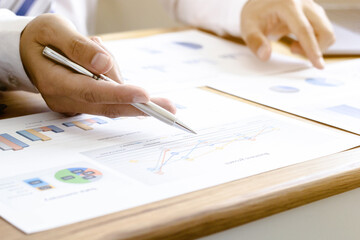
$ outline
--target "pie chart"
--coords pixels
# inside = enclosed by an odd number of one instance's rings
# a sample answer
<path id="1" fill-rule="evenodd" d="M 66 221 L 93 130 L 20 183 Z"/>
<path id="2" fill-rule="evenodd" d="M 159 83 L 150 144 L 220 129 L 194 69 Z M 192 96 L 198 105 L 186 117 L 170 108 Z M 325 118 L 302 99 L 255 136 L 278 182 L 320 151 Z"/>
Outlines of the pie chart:
<path id="1" fill-rule="evenodd" d="M 89 168 L 77 167 L 79 168 L 69 168 L 58 171 L 55 175 L 55 178 L 60 181 L 65 183 L 78 184 L 82 184 L 91 183 L 100 180 L 103 176 L 101 172 L 97 170 Z"/>

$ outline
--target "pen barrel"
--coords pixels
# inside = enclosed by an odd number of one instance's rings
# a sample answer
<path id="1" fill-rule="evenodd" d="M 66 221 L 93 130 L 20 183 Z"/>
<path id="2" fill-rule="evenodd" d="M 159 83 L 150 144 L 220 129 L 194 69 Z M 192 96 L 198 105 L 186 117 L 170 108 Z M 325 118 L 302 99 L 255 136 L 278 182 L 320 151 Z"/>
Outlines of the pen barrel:
<path id="1" fill-rule="evenodd" d="M 134 103 L 131 105 L 150 116 L 154 117 L 159 120 L 169 125 L 173 126 L 175 123 L 176 119 L 175 115 L 174 115 L 166 110 L 155 104 L 151 102 L 147 102 L 149 103 Z"/>
<path id="2" fill-rule="evenodd" d="M 64 56 L 63 56 L 52 49 L 48 47 L 45 47 L 43 50 L 43 55 L 55 61 L 56 62 L 68 67 L 76 71 L 85 75 L 93 78 L 94 76 L 94 74 L 89 71 L 81 66 L 73 62 Z"/>

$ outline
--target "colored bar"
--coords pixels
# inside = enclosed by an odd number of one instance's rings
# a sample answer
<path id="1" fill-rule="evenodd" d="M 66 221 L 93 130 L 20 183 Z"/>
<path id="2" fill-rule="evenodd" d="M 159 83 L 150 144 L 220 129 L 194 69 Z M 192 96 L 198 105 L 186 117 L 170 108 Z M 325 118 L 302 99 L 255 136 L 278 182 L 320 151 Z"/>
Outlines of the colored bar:
<path id="1" fill-rule="evenodd" d="M 16 151 L 18 150 L 22 150 L 24 148 L 10 141 L 2 136 L 0 136 L 0 141 L 5 144 L 12 148 L 12 149 Z"/>
<path id="2" fill-rule="evenodd" d="M 86 120 L 82 120 L 78 121 L 84 124 L 89 126 L 93 124 L 93 123 L 90 122 Z"/>
<path id="3" fill-rule="evenodd" d="M 15 138 L 8 134 L 1 134 L 0 136 L 1 136 L 14 143 L 24 148 L 27 147 L 29 147 L 29 145 Z"/>
<path id="4" fill-rule="evenodd" d="M 343 105 L 336 106 L 328 108 L 329 110 L 334 111 L 338 113 L 342 114 L 356 118 L 359 118 L 360 120 L 360 109 L 358 108 L 343 104 Z"/>
<path id="5" fill-rule="evenodd" d="M 53 130 L 46 126 L 43 127 L 40 127 L 40 129 L 44 132 L 51 131 Z M 38 130 L 38 132 L 39 132 L 39 131 Z"/>
<path id="6" fill-rule="evenodd" d="M 85 121 L 89 122 L 90 123 L 97 123 L 97 121 L 93 119 L 86 119 Z"/>
<path id="7" fill-rule="evenodd" d="M 108 122 L 99 118 L 92 118 L 92 120 L 94 120 L 99 124 L 105 124 Z"/>
<path id="8" fill-rule="evenodd" d="M 30 179 L 24 180 L 24 182 L 37 189 L 42 191 L 47 190 L 55 188 L 54 187 L 50 185 L 46 182 L 45 182 L 38 178 L 32 178 L 34 179 Z"/>
<path id="9" fill-rule="evenodd" d="M 0 141 L 0 149 L 4 150 L 2 151 L 12 150 L 13 148 Z"/>
<path id="10" fill-rule="evenodd" d="M 46 126 L 54 132 L 57 133 L 64 132 L 64 130 L 60 128 L 53 125 L 49 125 L 51 126 Z"/>
<path id="11" fill-rule="evenodd" d="M 43 186 L 48 184 L 47 183 L 38 178 L 31 178 L 33 179 L 28 179 L 23 181 L 25 182 L 31 186 L 36 188 L 37 187 Z"/>
<path id="12" fill-rule="evenodd" d="M 47 141 L 52 139 L 51 138 L 43 134 L 38 132 L 33 129 L 27 129 L 26 131 L 38 137 L 43 141 Z"/>
<path id="13" fill-rule="evenodd" d="M 32 141 L 37 141 L 42 139 L 32 134 L 25 130 L 23 130 L 15 132 L 22 136 Z"/>
<path id="14" fill-rule="evenodd" d="M 67 127 L 72 127 L 76 125 L 72 122 L 65 122 L 67 123 L 62 123 L 63 125 Z"/>
<path id="15" fill-rule="evenodd" d="M 78 121 L 74 121 L 73 124 L 74 124 L 78 127 L 84 130 L 91 130 L 94 129 L 89 126 Z"/>

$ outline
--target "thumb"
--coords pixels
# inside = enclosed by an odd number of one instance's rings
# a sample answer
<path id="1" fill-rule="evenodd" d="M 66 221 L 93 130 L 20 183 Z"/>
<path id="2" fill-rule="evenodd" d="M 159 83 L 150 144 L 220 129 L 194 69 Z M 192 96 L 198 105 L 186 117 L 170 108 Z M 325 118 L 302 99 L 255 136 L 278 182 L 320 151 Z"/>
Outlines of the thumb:
<path id="1" fill-rule="evenodd" d="M 113 66 L 113 60 L 111 55 L 107 51 L 90 39 L 78 33 L 68 21 L 54 14 L 45 15 L 47 23 L 43 24 L 43 28 L 47 28 L 40 31 L 44 34 L 38 34 L 38 42 L 45 46 L 50 45 L 62 51 L 67 57 L 95 74 L 106 74 Z"/>
<path id="2" fill-rule="evenodd" d="M 99 74 L 104 74 L 109 72 L 113 66 L 113 62 L 112 57 L 109 53 L 100 46 L 93 41 L 77 33 L 70 33 L 67 37 L 64 42 L 64 46 L 57 47 L 68 57 L 75 62 L 79 64 L 94 73 Z"/>
<path id="3" fill-rule="evenodd" d="M 262 32 L 252 32 L 244 37 L 244 39 L 247 45 L 256 56 L 263 61 L 268 61 L 271 55 L 271 45 L 269 41 Z"/>

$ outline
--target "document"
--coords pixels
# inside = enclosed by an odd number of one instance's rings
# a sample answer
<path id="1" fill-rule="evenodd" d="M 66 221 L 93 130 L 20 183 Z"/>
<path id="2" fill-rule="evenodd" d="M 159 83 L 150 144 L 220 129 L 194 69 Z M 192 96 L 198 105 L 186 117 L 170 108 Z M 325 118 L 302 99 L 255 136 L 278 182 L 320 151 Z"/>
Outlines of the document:
<path id="1" fill-rule="evenodd" d="M 124 117 L 112 119 L 100 116 L 82 115 L 66 118 L 63 115 L 51 112 L 32 115 L 0 121 L 0 215 L 15 226 L 26 233 L 42 231 L 85 220 L 198 190 L 253 175 L 346 150 L 360 144 L 360 137 L 355 135 L 326 127 L 289 118 L 222 96 L 196 88 L 169 92 L 163 97 L 171 97 L 178 109 L 178 116 L 196 130 L 197 135 L 187 133 L 149 117 Z"/>
<path id="2" fill-rule="evenodd" d="M 336 38 L 336 42 L 325 51 L 325 54 L 330 55 L 360 55 L 360 28 L 359 24 L 360 20 L 360 6 L 358 1 L 353 1 L 353 4 L 349 4 L 342 2 L 332 5 L 325 6 L 326 12 L 328 16 L 332 23 L 334 32 Z"/>
<path id="3" fill-rule="evenodd" d="M 223 75 L 220 83 L 219 79 L 214 79 L 209 86 L 228 93 L 278 109 L 349 131 L 355 133 L 360 134 L 360 75 L 360 60 L 353 60 L 332 64 L 328 64 L 325 70 L 310 69 L 286 74 L 263 78 L 255 78 L 231 75 Z"/>
<path id="4" fill-rule="evenodd" d="M 335 43 L 331 46 L 325 51 L 325 55 L 360 55 L 360 29 L 358 26 L 358 22 L 360 21 L 355 20 L 351 20 L 353 24 L 353 25 L 357 25 L 358 30 L 354 31 L 351 29 L 346 28 L 339 24 L 333 23 L 334 32 L 336 39 Z M 358 10 L 358 15 L 360 15 L 360 10 Z"/>
<path id="5" fill-rule="evenodd" d="M 234 43 L 209 34 L 194 30 L 191 30 L 135 39 L 108 41 L 104 43 L 107 48 L 114 56 L 118 63 L 126 83 L 140 86 L 152 93 L 172 89 L 176 89 L 191 86 L 202 86 L 207 84 L 207 79 L 217 76 L 221 78 L 222 74 L 226 73 L 240 75 L 266 75 L 287 72 L 307 68 L 310 66 L 308 61 L 284 55 L 273 53 L 269 62 L 261 62 L 246 46 Z"/>

